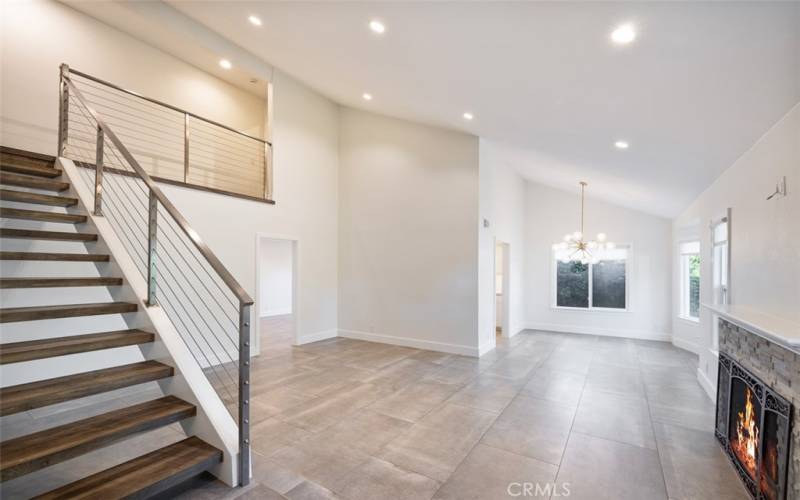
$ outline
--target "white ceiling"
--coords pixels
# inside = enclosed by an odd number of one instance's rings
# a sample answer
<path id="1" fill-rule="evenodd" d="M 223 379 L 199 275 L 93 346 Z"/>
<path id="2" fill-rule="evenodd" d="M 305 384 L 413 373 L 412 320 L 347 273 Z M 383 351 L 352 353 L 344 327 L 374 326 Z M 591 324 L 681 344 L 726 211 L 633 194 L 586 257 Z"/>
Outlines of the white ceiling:
<path id="1" fill-rule="evenodd" d="M 494 150 L 529 179 L 572 190 L 581 178 L 590 182 L 590 195 L 659 215 L 674 217 L 800 100 L 800 3 L 568 2 L 240 2 L 167 0 L 169 4 L 207 27 L 342 104 L 473 133 L 493 141 Z M 639 38 L 629 46 L 619 47 L 608 42 L 611 30 L 624 21 L 635 24 Z M 367 28 L 374 17 L 386 23 L 386 33 L 378 37 Z M 622 138 L 632 145 L 626 152 L 614 149 L 613 142 Z M 261 29 L 250 25 L 246 18 L 254 13 L 264 21 Z M 476 115 L 471 123 L 460 118 L 466 110 Z M 375 97 L 368 103 L 360 98 L 364 91 Z"/>

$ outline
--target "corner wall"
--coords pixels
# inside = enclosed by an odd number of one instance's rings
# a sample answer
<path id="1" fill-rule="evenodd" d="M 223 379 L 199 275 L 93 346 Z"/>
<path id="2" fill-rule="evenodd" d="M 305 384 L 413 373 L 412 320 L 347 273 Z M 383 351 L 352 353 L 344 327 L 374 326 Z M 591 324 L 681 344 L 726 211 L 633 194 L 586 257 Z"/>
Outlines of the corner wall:
<path id="1" fill-rule="evenodd" d="M 2 68 L 0 75 L 0 127 L 3 145 L 42 153 L 55 154 L 58 117 L 58 101 L 59 65 L 64 62 L 76 69 L 145 95 L 188 110 L 240 130 L 263 135 L 266 122 L 266 95 L 261 99 L 133 37 L 54 0 L 4 1 L 0 7 L 0 44 Z"/>
<path id="2" fill-rule="evenodd" d="M 731 209 L 731 303 L 750 308 L 758 312 L 800 323 L 800 188 L 800 103 L 798 103 L 673 221 L 673 246 L 688 227 L 698 224 L 701 247 L 701 303 L 710 303 L 712 299 L 709 222 Z M 712 332 L 713 316 L 708 309 L 701 307 L 699 326 L 692 332 L 697 340 L 700 359 L 697 377 L 710 395 L 716 391 L 717 359 Z M 787 179 L 788 196 L 767 201 L 766 197 L 774 191 L 775 184 L 784 175 Z M 673 289 L 681 285 L 674 277 Z"/>
<path id="3" fill-rule="evenodd" d="M 343 336 L 449 352 L 476 355 L 478 347 L 478 141 L 476 137 L 342 107 L 340 114 L 339 241 L 339 334 Z"/>
<path id="4" fill-rule="evenodd" d="M 553 308 L 553 267 L 552 244 L 562 241 L 564 234 L 579 229 L 580 196 L 577 180 L 575 194 L 528 182 L 526 197 L 526 274 L 527 328 L 664 341 L 671 341 L 671 227 L 670 220 L 588 198 L 586 200 L 586 232 L 590 237 L 604 231 L 610 240 L 618 244 L 633 244 L 633 250 L 629 268 L 629 312 L 579 311 Z"/>
<path id="5" fill-rule="evenodd" d="M 260 233 L 283 234 L 298 238 L 298 338 L 319 338 L 337 335 L 337 296 L 338 154 L 339 106 L 276 69 L 273 76 L 272 138 L 275 145 L 273 159 L 276 206 L 172 185 L 160 185 L 166 194 L 250 295 L 256 298 L 256 235 Z M 264 124 L 266 102 L 154 47 L 54 0 L 2 3 L 2 73 L 0 77 L 0 122 L 3 145 L 44 153 L 54 154 L 57 140 L 58 100 L 58 65 L 64 61 L 81 70 L 240 129 L 249 129 Z"/>

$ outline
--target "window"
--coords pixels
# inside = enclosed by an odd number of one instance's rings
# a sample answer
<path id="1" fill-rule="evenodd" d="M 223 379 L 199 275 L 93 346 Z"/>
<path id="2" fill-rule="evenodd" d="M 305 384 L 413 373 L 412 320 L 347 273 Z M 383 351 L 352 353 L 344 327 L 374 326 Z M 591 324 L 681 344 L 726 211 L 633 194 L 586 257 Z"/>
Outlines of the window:
<path id="1" fill-rule="evenodd" d="M 694 321 L 699 321 L 700 291 L 700 242 L 681 242 L 680 249 L 681 294 L 681 300 L 680 317 L 686 319 Z"/>
<path id="2" fill-rule="evenodd" d="M 554 306 L 561 308 L 616 310 L 624 311 L 628 309 L 627 292 L 628 278 L 627 274 L 630 247 L 622 246 L 613 249 L 599 250 L 593 251 L 599 261 L 595 263 L 583 263 L 574 261 L 564 262 L 560 259 L 565 258 L 564 251 L 558 250 L 554 252 L 555 274 Z"/>
<path id="3" fill-rule="evenodd" d="M 725 217 L 717 221 L 711 223 L 712 248 L 712 272 L 713 300 L 714 304 L 729 304 L 729 217 Z"/>

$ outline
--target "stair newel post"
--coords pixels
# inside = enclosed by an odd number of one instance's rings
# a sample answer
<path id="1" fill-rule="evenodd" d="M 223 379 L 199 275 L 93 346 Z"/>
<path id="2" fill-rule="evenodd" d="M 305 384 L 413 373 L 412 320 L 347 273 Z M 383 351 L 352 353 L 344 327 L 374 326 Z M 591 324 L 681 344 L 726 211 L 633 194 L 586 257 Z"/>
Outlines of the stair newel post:
<path id="1" fill-rule="evenodd" d="M 238 411 L 239 423 L 239 478 L 240 486 L 248 486 L 250 479 L 250 407 L 249 403 L 250 395 L 250 352 L 251 330 L 250 326 L 251 304 L 240 303 L 239 328 L 239 406 Z"/>
<path id="2" fill-rule="evenodd" d="M 157 272 L 156 268 L 157 228 L 157 223 L 158 201 L 152 188 L 149 192 L 148 215 L 148 255 L 147 259 L 148 263 L 147 274 L 147 305 L 152 306 L 157 304 L 156 298 Z"/>
<path id="3" fill-rule="evenodd" d="M 59 92 L 59 112 L 58 135 L 58 141 L 57 156 L 63 156 L 65 150 L 68 133 L 69 92 L 69 89 L 66 80 L 69 75 L 69 66 L 66 64 L 60 64 Z"/>
<path id="4" fill-rule="evenodd" d="M 102 216 L 102 186 L 104 166 L 104 133 L 102 127 L 98 126 L 97 128 L 95 174 L 94 199 L 94 215 L 98 216 Z"/>

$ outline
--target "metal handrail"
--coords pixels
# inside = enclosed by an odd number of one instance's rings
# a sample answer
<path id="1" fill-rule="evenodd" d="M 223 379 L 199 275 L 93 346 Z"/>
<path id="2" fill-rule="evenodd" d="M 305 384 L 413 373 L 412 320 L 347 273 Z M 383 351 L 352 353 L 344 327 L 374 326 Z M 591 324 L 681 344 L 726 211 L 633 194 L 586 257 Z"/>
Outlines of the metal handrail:
<path id="1" fill-rule="evenodd" d="M 70 68 L 69 72 L 87 79 L 101 84 L 122 92 L 150 102 L 162 106 L 191 117 L 211 124 L 237 134 L 271 146 L 271 142 L 251 135 L 215 121 L 195 114 L 191 112 L 175 106 L 124 88 L 96 77 Z"/>
<path id="2" fill-rule="evenodd" d="M 251 308 L 254 301 L 216 256 L 173 204 L 165 195 L 112 130 L 85 98 L 70 77 L 70 72 L 85 78 L 90 78 L 113 87 L 117 87 L 80 72 L 70 70 L 68 65 L 62 63 L 60 67 L 59 104 L 58 155 L 62 156 L 65 151 L 68 133 L 70 96 L 78 101 L 88 112 L 97 125 L 97 134 L 94 191 L 94 215 L 102 216 L 103 175 L 105 170 L 112 174 L 114 169 L 104 167 L 104 146 L 107 139 L 116 148 L 147 188 L 147 305 L 152 306 L 157 304 L 157 274 L 156 255 L 158 224 L 158 207 L 159 203 L 238 300 L 238 333 L 239 371 L 238 376 L 239 482 L 242 486 L 249 484 L 250 459 L 249 414 L 250 360 L 250 324 Z M 219 125 L 228 130 L 239 133 L 227 127 Z"/>

